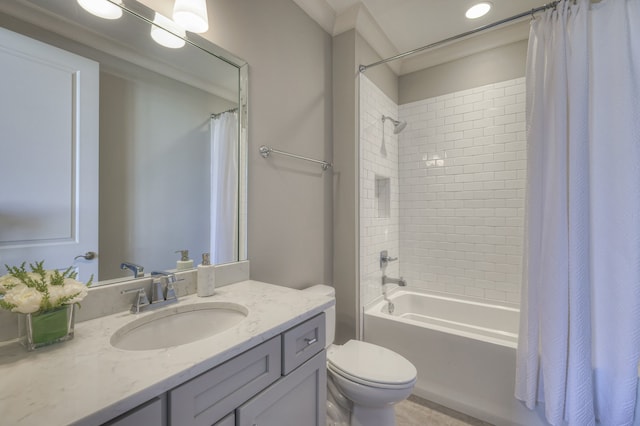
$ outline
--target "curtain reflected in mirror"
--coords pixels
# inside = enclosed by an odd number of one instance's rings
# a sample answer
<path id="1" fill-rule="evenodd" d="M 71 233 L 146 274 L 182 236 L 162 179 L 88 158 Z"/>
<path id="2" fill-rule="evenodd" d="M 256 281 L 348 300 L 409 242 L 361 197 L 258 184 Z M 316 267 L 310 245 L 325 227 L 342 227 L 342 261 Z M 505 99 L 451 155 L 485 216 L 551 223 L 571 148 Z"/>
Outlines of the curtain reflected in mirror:
<path id="1" fill-rule="evenodd" d="M 238 163 L 238 117 L 237 108 L 218 114 L 211 115 L 211 204 L 211 260 L 213 264 L 229 263 L 235 260 L 238 252 Z"/>

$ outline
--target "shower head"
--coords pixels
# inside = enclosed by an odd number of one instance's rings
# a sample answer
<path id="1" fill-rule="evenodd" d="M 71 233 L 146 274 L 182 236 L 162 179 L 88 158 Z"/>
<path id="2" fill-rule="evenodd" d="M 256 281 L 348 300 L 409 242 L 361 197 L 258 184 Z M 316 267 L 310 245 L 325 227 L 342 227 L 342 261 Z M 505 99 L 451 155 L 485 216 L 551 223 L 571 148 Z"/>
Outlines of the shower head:
<path id="1" fill-rule="evenodd" d="M 390 120 L 393 124 L 394 125 L 394 129 L 393 134 L 398 134 L 406 127 L 407 123 L 406 121 L 402 121 L 396 120 L 390 117 L 382 115 L 382 120 L 383 124 L 386 119 Z"/>
<path id="2" fill-rule="evenodd" d="M 394 134 L 398 134 L 407 126 L 407 122 L 405 121 L 394 121 Z"/>

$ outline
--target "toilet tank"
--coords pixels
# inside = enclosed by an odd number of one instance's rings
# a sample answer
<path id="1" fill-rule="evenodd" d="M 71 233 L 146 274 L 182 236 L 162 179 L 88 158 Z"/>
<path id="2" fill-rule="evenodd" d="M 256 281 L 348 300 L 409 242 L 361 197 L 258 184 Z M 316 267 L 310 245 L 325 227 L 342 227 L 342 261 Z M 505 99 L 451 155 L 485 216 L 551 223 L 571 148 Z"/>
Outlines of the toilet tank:
<path id="1" fill-rule="evenodd" d="M 335 331 L 336 315 L 335 304 L 325 310 L 326 330 L 326 349 L 334 343 L 335 335 Z M 332 286 L 325 285 L 319 284 L 321 285 L 315 285 L 302 290 L 303 291 L 321 295 L 333 298 L 335 298 L 335 290 Z"/>

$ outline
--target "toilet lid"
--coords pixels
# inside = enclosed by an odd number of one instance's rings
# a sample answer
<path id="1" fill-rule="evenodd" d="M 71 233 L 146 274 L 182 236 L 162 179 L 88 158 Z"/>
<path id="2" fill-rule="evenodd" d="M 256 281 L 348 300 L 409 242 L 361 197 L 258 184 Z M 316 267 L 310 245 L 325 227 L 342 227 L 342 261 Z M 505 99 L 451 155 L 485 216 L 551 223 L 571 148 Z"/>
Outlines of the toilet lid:
<path id="1" fill-rule="evenodd" d="M 339 374 L 342 372 L 345 377 L 356 378 L 372 384 L 389 385 L 401 385 L 414 382 L 417 375 L 417 370 L 407 359 L 392 351 L 383 347 L 362 341 L 350 340 L 345 344 L 331 351 L 327 355 L 328 362 L 331 369 Z"/>

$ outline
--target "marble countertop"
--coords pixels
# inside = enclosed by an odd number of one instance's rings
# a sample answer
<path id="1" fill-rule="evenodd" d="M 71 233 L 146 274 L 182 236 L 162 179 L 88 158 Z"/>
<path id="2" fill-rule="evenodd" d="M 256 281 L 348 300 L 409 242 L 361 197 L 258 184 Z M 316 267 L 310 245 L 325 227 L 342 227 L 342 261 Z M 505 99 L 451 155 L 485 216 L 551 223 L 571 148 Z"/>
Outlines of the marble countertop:
<path id="1" fill-rule="evenodd" d="M 333 299 L 288 288 L 255 281 L 244 281 L 216 289 L 214 297 L 198 298 L 195 294 L 182 297 L 179 303 L 162 309 L 169 309 L 189 304 L 217 301 L 239 303 L 248 309 L 248 316 L 235 326 L 219 334 L 191 343 L 160 350 L 129 351 L 113 348 L 110 343 L 110 336 L 122 326 L 136 319 L 157 311 L 135 315 L 127 311 L 75 324 L 74 340 L 28 352 L 16 342 L 0 346 L 0 423 L 10 425 L 66 425 L 70 424 L 99 425 L 165 392 L 317 314 L 333 304 Z"/>

